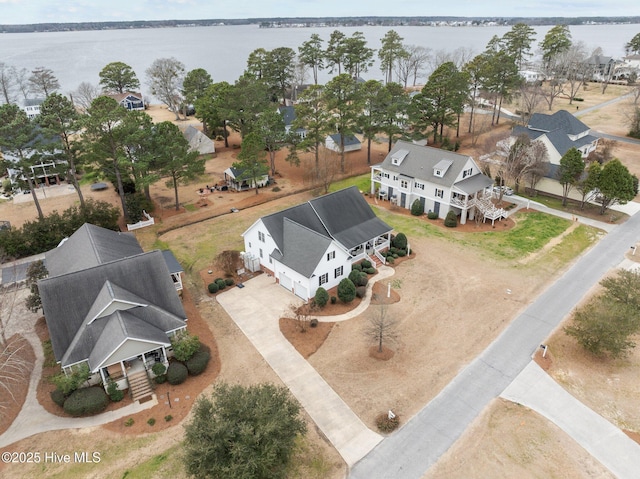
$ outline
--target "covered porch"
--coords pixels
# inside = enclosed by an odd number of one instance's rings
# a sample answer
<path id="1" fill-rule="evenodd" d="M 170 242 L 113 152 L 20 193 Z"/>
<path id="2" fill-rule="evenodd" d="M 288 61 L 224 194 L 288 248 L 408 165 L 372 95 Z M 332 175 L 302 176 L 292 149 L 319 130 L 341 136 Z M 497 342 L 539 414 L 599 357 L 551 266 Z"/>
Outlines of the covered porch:
<path id="1" fill-rule="evenodd" d="M 493 179 L 481 174 L 473 176 L 454 184 L 451 190 L 450 206 L 460 210 L 460 224 L 466 224 L 467 218 L 473 220 L 477 211 L 476 205 L 478 200 L 482 197 L 484 191 L 493 184 Z"/>
<path id="2" fill-rule="evenodd" d="M 383 264 L 387 261 L 381 252 L 389 248 L 391 244 L 391 232 L 387 232 L 387 233 L 380 235 L 375 238 L 360 244 L 350 250 L 349 253 L 352 263 L 358 262 L 363 259 L 367 259 L 375 257 Z"/>
<path id="3" fill-rule="evenodd" d="M 118 389 L 122 390 L 130 388 L 129 379 L 134 376 L 144 373 L 148 378 L 153 378 L 154 374 L 151 370 L 156 363 L 162 363 L 166 368 L 169 365 L 167 351 L 165 345 L 160 346 L 137 355 L 102 366 L 92 372 L 100 374 L 105 391 L 110 381 L 114 381 L 118 385 Z"/>

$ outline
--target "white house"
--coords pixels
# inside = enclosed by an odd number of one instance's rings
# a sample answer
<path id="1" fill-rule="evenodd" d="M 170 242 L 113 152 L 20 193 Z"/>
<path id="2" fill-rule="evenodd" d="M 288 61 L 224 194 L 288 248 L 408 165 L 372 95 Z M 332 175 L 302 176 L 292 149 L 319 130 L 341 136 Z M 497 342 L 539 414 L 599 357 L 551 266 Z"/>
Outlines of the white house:
<path id="1" fill-rule="evenodd" d="M 476 199 L 480 199 L 483 191 L 493 183 L 492 179 L 481 173 L 480 169 L 472 157 L 448 151 L 399 140 L 382 163 L 372 166 L 371 177 L 371 194 L 377 194 L 379 198 L 395 202 L 400 207 L 410 209 L 412 204 L 417 200 L 421 203 L 425 211 L 432 211 L 438 214 L 440 218 L 445 218 L 450 209 L 460 216 L 460 222 L 465 225 L 467 217 L 473 219 L 476 212 Z"/>
<path id="2" fill-rule="evenodd" d="M 291 133 L 296 116 L 295 109 L 292 105 L 286 106 L 280 106 L 277 111 L 282 115 L 285 126 L 285 130 L 287 134 Z M 295 134 L 301 138 L 305 138 L 307 133 L 306 129 L 302 128 L 298 128 L 294 130 Z"/>
<path id="3" fill-rule="evenodd" d="M 337 134 L 330 135 L 326 137 L 325 144 L 326 148 L 341 154 L 341 139 L 342 135 L 339 133 L 335 133 Z M 362 146 L 360 140 L 353 135 L 348 135 L 344 137 L 344 153 L 348 152 L 361 150 Z"/>
<path id="4" fill-rule="evenodd" d="M 43 99 L 25 99 L 19 105 L 20 109 L 24 111 L 29 119 L 33 119 L 40 115 L 41 106 L 44 101 Z"/>
<path id="5" fill-rule="evenodd" d="M 262 269 L 270 273 L 279 284 L 303 299 L 313 298 L 318 287 L 329 289 L 334 287 L 351 272 L 351 264 L 366 258 L 378 264 L 382 261 L 381 251 L 389 247 L 392 228 L 377 218 L 357 187 L 350 187 L 261 218 L 243 233 L 246 254 L 259 259 Z"/>
<path id="6" fill-rule="evenodd" d="M 263 187 L 269 185 L 269 177 L 266 173 L 259 177 L 256 182 L 251 178 L 244 178 L 242 171 L 234 167 L 229 167 L 224 172 L 224 178 L 227 185 L 230 189 L 237 191 L 242 191 L 255 188 L 257 183 L 257 187 Z"/>

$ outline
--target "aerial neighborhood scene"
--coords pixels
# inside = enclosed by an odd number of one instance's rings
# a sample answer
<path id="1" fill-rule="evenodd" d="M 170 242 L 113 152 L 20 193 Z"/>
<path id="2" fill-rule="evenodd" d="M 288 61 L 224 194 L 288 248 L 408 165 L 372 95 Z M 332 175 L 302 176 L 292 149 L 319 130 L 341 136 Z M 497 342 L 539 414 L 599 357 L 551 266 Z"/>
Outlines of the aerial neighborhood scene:
<path id="1" fill-rule="evenodd" d="M 640 470 L 640 235 L 640 6 L 624 0 L 601 6 L 575 1 L 574 11 L 539 1 L 525 7 L 502 1 L 427 6 L 401 1 L 394 16 L 383 2 L 245 2 L 241 5 L 175 1 L 87 3 L 14 0 L 0 4 L 0 476 L 4 478 L 173 478 L 399 479 L 548 477 L 635 478 Z"/>

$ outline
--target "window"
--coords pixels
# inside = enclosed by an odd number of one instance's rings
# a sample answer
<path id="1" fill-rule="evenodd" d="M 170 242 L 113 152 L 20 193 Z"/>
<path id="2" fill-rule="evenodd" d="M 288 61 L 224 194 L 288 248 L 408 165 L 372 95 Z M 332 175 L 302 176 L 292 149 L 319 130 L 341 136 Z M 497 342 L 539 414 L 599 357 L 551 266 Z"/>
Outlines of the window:
<path id="1" fill-rule="evenodd" d="M 333 277 L 337 278 L 343 275 L 343 266 L 339 266 L 341 267 L 336 268 L 334 272 L 335 274 L 335 276 Z"/>
<path id="2" fill-rule="evenodd" d="M 329 261 L 335 258 L 335 251 L 332 251 L 327 254 L 327 261 Z"/>
<path id="3" fill-rule="evenodd" d="M 397 181 L 398 180 L 398 176 L 393 175 L 395 176 L 393 176 L 393 181 Z"/>
<path id="4" fill-rule="evenodd" d="M 444 176 L 442 175 L 442 171 L 438 169 L 435 169 L 434 171 L 434 175 L 440 177 Z"/>
<path id="5" fill-rule="evenodd" d="M 473 169 L 471 168 L 468 169 L 463 171 L 463 178 L 465 178 L 472 175 Z"/>
<path id="6" fill-rule="evenodd" d="M 443 190 L 441 189 L 436 188 L 435 191 L 435 196 L 439 198 L 443 198 Z"/>
<path id="7" fill-rule="evenodd" d="M 319 285 L 321 286 L 326 283 L 328 282 L 328 273 L 325 273 L 319 277 Z"/>
<path id="8" fill-rule="evenodd" d="M 258 234 L 259 241 L 264 242 L 265 242 L 265 236 L 263 232 L 259 231 Z"/>
<path id="9" fill-rule="evenodd" d="M 263 250 L 261 249 L 259 249 L 259 253 L 261 260 L 263 257 Z"/>
<path id="10" fill-rule="evenodd" d="M 406 189 L 408 188 L 408 181 L 406 180 L 401 180 L 400 185 L 401 188 Z"/>
<path id="11" fill-rule="evenodd" d="M 420 189 L 424 191 L 425 187 L 425 185 L 421 183 L 415 183 L 416 188 Z"/>

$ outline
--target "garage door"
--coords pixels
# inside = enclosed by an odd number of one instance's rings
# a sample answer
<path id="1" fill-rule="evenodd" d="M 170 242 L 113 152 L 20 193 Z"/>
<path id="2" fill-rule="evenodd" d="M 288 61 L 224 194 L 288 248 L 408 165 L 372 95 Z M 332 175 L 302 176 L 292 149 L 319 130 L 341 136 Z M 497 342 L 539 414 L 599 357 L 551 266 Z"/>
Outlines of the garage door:
<path id="1" fill-rule="evenodd" d="M 307 288 L 300 284 L 297 284 L 294 291 L 295 295 L 306 301 L 308 298 L 308 292 Z"/>
<path id="2" fill-rule="evenodd" d="M 279 278 L 279 284 L 285 288 L 290 291 L 292 290 L 292 279 L 288 277 L 283 273 L 280 273 Z"/>

